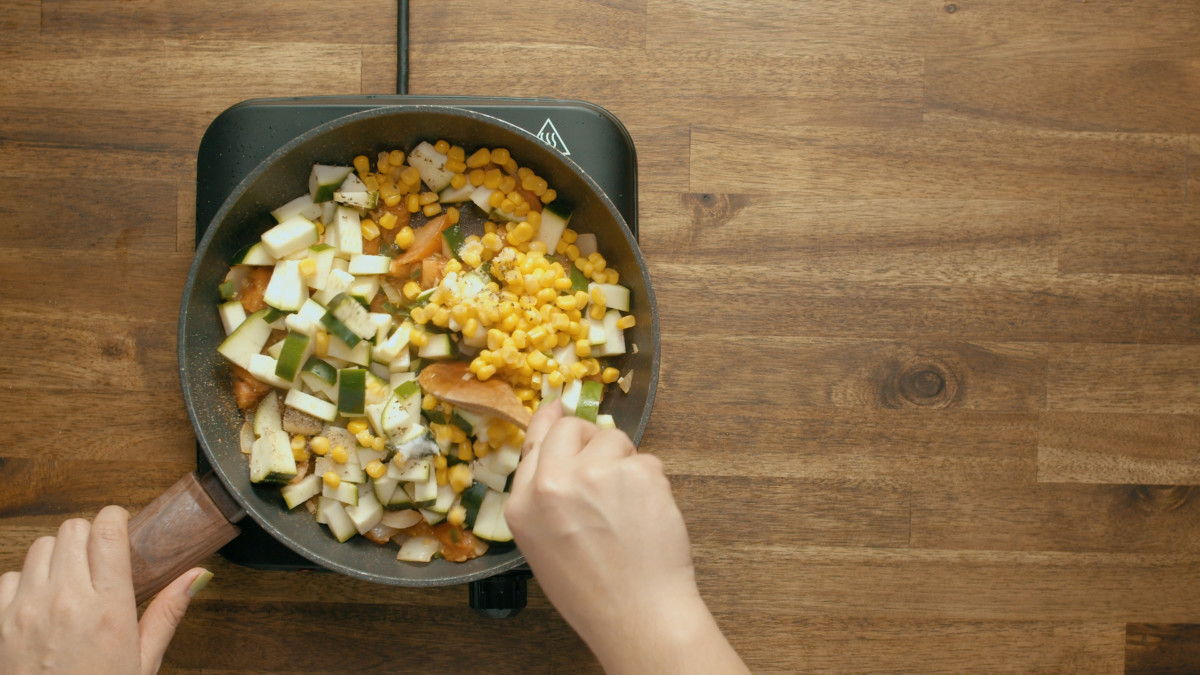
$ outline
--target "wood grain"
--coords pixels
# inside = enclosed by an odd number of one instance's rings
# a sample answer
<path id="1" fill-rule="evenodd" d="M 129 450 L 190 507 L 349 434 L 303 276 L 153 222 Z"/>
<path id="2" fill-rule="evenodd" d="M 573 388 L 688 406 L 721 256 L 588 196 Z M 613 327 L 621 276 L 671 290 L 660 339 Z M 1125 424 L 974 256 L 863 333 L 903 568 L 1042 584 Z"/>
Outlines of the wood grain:
<path id="1" fill-rule="evenodd" d="M 857 3 L 695 0 L 412 0 L 410 91 L 420 94 L 580 98 L 606 107 L 626 123 L 638 150 L 641 243 L 658 297 L 662 336 L 661 386 L 642 449 L 662 458 L 693 540 L 698 581 L 721 626 L 755 672 L 922 672 L 1184 673 L 1200 669 L 1200 516 L 1200 351 L 1200 107 L 1200 7 L 1192 0 L 1135 3 L 941 0 L 868 0 Z M 226 3 L 149 0 L 11 0 L 0 19 L 0 251 L 0 421 L 9 434 L 0 451 L 0 570 L 18 568 L 31 541 L 113 502 L 138 512 L 194 466 L 195 445 L 178 386 L 174 330 L 194 237 L 196 149 L 208 123 L 227 106 L 252 97 L 394 92 L 396 2 L 368 0 L 347 11 L 309 0 Z M 217 574 L 183 620 L 163 673 L 329 673 L 403 670 L 416 652 L 429 672 L 459 672 L 482 657 L 495 672 L 599 673 L 598 664 L 532 581 L 527 610 L 513 621 L 485 621 L 466 606 L 466 588 L 410 589 L 376 586 L 334 574 L 249 570 L 214 555 L 203 563 Z M 319 649 L 332 630 L 381 636 L 388 649 Z"/>

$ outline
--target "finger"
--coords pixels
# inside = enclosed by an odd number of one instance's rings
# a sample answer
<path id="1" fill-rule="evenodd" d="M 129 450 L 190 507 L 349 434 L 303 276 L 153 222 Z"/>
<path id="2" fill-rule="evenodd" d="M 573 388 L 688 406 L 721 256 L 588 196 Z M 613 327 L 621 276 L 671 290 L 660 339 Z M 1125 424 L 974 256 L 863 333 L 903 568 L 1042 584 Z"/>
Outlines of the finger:
<path id="1" fill-rule="evenodd" d="M 201 577 L 211 578 L 211 574 L 202 568 L 194 568 L 180 576 L 160 592 L 148 605 L 139 623 L 139 632 L 141 656 L 141 671 L 148 674 L 157 672 L 165 652 L 178 626 L 185 614 L 194 593 L 191 589 L 194 583 L 199 587 L 194 592 L 199 591 L 207 581 L 199 582 Z"/>
<path id="2" fill-rule="evenodd" d="M 599 431 L 578 454 L 581 461 L 604 463 L 616 461 L 630 456 L 636 453 L 636 448 L 629 437 L 623 431 L 612 429 Z"/>
<path id="3" fill-rule="evenodd" d="M 21 574 L 14 571 L 10 571 L 0 576 L 0 612 L 8 607 L 16 593 L 21 579 Z"/>
<path id="4" fill-rule="evenodd" d="M 50 566 L 51 577 L 75 580 L 83 580 L 90 586 L 90 575 L 87 557 L 87 544 L 91 525 L 85 520 L 76 518 L 67 520 L 60 526 Z"/>
<path id="5" fill-rule="evenodd" d="M 596 425 L 575 417 L 563 417 L 554 423 L 543 439 L 538 449 L 538 457 L 535 475 L 539 477 L 557 475 L 566 470 L 570 462 L 600 431 Z"/>
<path id="6" fill-rule="evenodd" d="M 55 538 L 51 536 L 45 536 L 37 539 L 28 550 L 21 575 L 20 587 L 31 587 L 47 579 L 49 575 L 50 563 L 55 545 Z"/>
<path id="7" fill-rule="evenodd" d="M 526 429 L 525 442 L 522 449 L 523 456 L 536 450 L 553 424 L 563 417 L 564 413 L 561 404 L 555 399 L 539 407 Z"/>
<path id="8" fill-rule="evenodd" d="M 87 550 L 92 584 L 99 593 L 132 596 L 133 592 L 128 527 L 129 513 L 119 506 L 107 506 L 98 513 L 91 526 L 87 544 Z"/>
<path id="9" fill-rule="evenodd" d="M 517 493 L 522 492 L 532 479 L 538 462 L 538 448 L 546 434 L 552 425 L 564 415 L 561 404 L 555 399 L 539 407 L 526 430 L 525 441 L 522 447 L 522 458 L 513 478 L 513 485 L 512 492 Z"/>

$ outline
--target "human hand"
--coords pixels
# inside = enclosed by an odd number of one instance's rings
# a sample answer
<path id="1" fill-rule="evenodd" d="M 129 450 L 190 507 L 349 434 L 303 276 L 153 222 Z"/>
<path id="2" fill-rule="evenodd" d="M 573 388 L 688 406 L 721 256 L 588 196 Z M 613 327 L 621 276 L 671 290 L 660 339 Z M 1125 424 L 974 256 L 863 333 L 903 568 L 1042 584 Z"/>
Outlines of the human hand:
<path id="1" fill-rule="evenodd" d="M 697 664 L 703 672 L 745 672 L 743 665 L 721 634 L 697 591 L 688 535 L 660 461 L 652 455 L 638 454 L 628 435 L 616 430 L 603 430 L 583 420 L 565 416 L 557 403 L 541 406 L 527 429 L 523 454 L 505 511 L 506 521 L 548 598 L 593 650 L 608 672 L 694 672 Z"/>
<path id="2" fill-rule="evenodd" d="M 101 510 L 91 524 L 82 519 L 69 519 L 60 527 L 57 537 L 41 537 L 30 546 L 22 572 L 8 572 L 0 576 L 0 673 L 101 673 L 145 675 L 155 673 L 191 598 L 212 576 L 201 568 L 192 569 L 171 583 L 148 605 L 139 624 L 133 589 L 127 523 L 129 514 L 120 507 L 110 506 Z"/>

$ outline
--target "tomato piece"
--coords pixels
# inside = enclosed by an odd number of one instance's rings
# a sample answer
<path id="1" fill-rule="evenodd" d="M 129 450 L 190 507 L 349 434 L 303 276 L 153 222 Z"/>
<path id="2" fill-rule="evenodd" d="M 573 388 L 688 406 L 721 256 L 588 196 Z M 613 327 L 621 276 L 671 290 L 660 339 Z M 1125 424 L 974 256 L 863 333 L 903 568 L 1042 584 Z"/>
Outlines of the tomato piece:
<path id="1" fill-rule="evenodd" d="M 430 220 L 414 232 L 414 242 L 404 253 L 394 259 L 391 264 L 390 274 L 397 276 L 401 275 L 411 264 L 428 257 L 440 251 L 442 246 L 441 232 L 451 226 L 448 215 L 443 214 Z"/>

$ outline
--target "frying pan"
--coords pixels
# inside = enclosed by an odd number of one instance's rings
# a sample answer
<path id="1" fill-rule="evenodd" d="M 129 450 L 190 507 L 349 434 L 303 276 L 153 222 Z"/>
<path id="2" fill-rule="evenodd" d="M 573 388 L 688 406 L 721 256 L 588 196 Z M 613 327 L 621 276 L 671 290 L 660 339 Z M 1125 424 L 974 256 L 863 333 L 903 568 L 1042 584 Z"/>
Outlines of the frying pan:
<path id="1" fill-rule="evenodd" d="M 240 182 L 220 208 L 196 250 L 183 295 L 178 328 L 179 373 L 186 405 L 200 446 L 213 471 L 207 475 L 188 474 L 130 520 L 130 535 L 137 600 L 147 599 L 188 568 L 205 559 L 238 534 L 236 523 L 247 515 L 287 547 L 324 568 L 372 582 L 408 586 L 454 585 L 488 577 L 520 565 L 525 559 L 513 545 L 493 545 L 486 555 L 461 564 L 438 559 L 426 564 L 397 562 L 395 546 L 379 546 L 359 537 L 340 544 L 304 509 L 287 510 L 277 487 L 250 484 L 246 458 L 240 451 L 239 430 L 244 419 L 231 394 L 229 366 L 215 349 L 225 337 L 217 311 L 217 290 L 233 254 L 274 224 L 268 212 L 304 191 L 313 163 L 345 164 L 358 153 L 373 157 L 378 151 L 414 147 L 419 141 L 441 139 L 471 149 L 482 146 L 508 148 L 518 161 L 546 179 L 574 212 L 571 223 L 577 230 L 596 234 L 606 258 L 632 292 L 631 306 L 637 324 L 627 332 L 627 342 L 638 346 L 619 363 L 622 372 L 634 371 L 630 392 L 609 394 L 601 411 L 612 414 L 617 426 L 639 442 L 648 421 L 658 379 L 659 339 L 656 306 L 645 263 L 636 242 L 615 206 L 577 165 L 520 128 L 482 113 L 449 107 L 416 105 L 376 108 L 341 117 L 306 132 L 273 153 Z"/>

